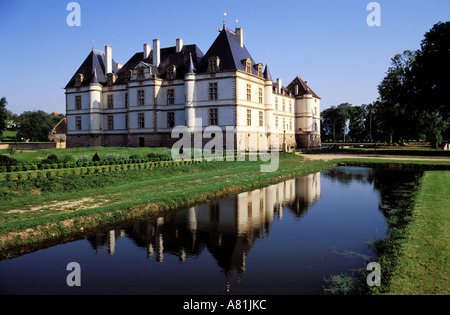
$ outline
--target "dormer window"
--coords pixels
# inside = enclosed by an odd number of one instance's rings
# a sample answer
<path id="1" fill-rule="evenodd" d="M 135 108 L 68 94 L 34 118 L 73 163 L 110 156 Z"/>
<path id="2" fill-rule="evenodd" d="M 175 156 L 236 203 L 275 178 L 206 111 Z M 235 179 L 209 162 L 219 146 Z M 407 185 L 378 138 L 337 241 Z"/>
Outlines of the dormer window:
<path id="1" fill-rule="evenodd" d="M 251 74 L 252 72 L 251 67 L 251 63 L 252 63 L 250 58 L 247 58 L 245 61 L 245 70 L 246 72 Z"/>
<path id="2" fill-rule="evenodd" d="M 176 67 L 172 65 L 167 68 L 167 80 L 174 80 L 176 75 Z"/>
<path id="3" fill-rule="evenodd" d="M 263 75 L 263 66 L 260 62 L 257 66 L 257 69 L 258 77 L 261 77 L 262 79 Z"/>
<path id="4" fill-rule="evenodd" d="M 83 75 L 81 74 L 77 74 L 75 77 L 75 87 L 80 87 L 83 80 Z"/>
<path id="5" fill-rule="evenodd" d="M 138 69 L 137 78 L 137 80 L 142 81 L 145 79 L 144 70 L 145 69 L 142 68 Z"/>
<path id="6" fill-rule="evenodd" d="M 112 73 L 108 73 L 107 76 L 107 85 L 110 86 L 114 84 L 115 80 L 115 75 Z"/>
<path id="7" fill-rule="evenodd" d="M 127 82 L 131 80 L 132 74 L 132 70 L 128 70 L 127 72 L 126 70 L 125 77 L 125 81 Z"/>
<path id="8" fill-rule="evenodd" d="M 208 58 L 208 72 L 215 72 L 219 71 L 220 67 L 219 68 L 220 62 L 220 58 L 216 56 L 215 56 Z"/>

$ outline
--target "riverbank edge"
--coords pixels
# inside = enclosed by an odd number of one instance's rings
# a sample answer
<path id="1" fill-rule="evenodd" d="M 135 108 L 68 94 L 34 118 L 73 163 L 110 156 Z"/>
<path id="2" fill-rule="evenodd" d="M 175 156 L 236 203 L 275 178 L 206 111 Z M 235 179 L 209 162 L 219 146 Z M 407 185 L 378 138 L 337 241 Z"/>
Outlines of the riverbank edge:
<path id="1" fill-rule="evenodd" d="M 20 231 L 9 232 L 10 236 L 4 234 L 0 236 L 4 241 L 0 243 L 0 261 L 6 259 L 13 258 L 34 251 L 38 249 L 50 247 L 57 244 L 70 242 L 84 237 L 89 234 L 108 229 L 114 226 L 142 219 L 150 219 L 168 212 L 191 207 L 204 203 L 238 194 L 246 191 L 263 188 L 290 179 L 300 177 L 337 166 L 336 162 L 332 161 L 315 161 L 318 162 L 315 166 L 308 165 L 297 168 L 294 172 L 287 174 L 283 174 L 286 170 L 272 172 L 261 182 L 251 182 L 243 184 L 238 184 L 234 181 L 230 181 L 227 185 L 226 189 L 220 191 L 208 193 L 207 197 L 201 193 L 194 193 L 187 198 L 187 201 L 179 203 L 175 208 L 168 203 L 148 204 L 135 204 L 123 209 L 117 209 L 112 211 L 104 212 L 98 210 L 104 207 L 96 208 L 97 213 L 83 215 L 61 221 L 48 223 L 30 228 L 25 228 Z"/>
<path id="2" fill-rule="evenodd" d="M 450 215 L 448 206 L 450 202 L 450 188 L 448 184 L 450 180 L 450 172 L 425 172 L 421 180 L 420 187 L 416 196 L 410 220 L 401 232 L 388 243 L 388 255 L 382 258 L 388 261 L 394 261 L 388 290 L 375 294 L 396 295 L 448 295 L 450 286 L 450 265 L 449 261 L 450 253 L 448 242 L 450 235 L 449 225 Z"/>

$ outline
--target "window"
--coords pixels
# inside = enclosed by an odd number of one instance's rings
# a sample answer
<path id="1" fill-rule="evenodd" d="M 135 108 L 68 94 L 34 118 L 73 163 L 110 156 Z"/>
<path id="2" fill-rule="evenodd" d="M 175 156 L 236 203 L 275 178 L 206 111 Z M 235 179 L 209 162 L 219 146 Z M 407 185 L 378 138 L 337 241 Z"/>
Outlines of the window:
<path id="1" fill-rule="evenodd" d="M 168 112 L 167 115 L 167 127 L 170 128 L 174 128 L 175 126 L 175 113 L 173 112 Z"/>
<path id="2" fill-rule="evenodd" d="M 263 89 L 261 88 L 259 88 L 259 103 L 262 104 L 263 102 Z"/>
<path id="3" fill-rule="evenodd" d="M 213 126 L 217 126 L 218 124 L 218 109 L 216 108 L 212 108 L 214 109 L 209 109 L 209 125 Z"/>
<path id="4" fill-rule="evenodd" d="M 132 70 L 127 70 L 125 74 L 125 81 L 127 82 L 131 80 L 132 72 Z"/>
<path id="5" fill-rule="evenodd" d="M 114 84 L 115 80 L 115 75 L 112 73 L 108 73 L 107 76 L 107 85 L 110 86 Z"/>
<path id="6" fill-rule="evenodd" d="M 249 84 L 247 84 L 247 101 L 251 101 L 251 85 Z"/>
<path id="7" fill-rule="evenodd" d="M 107 95 L 107 109 L 112 109 L 114 108 L 113 95 Z"/>
<path id="8" fill-rule="evenodd" d="M 75 109 L 77 110 L 81 110 L 82 105 L 81 100 L 81 95 L 77 95 L 76 97 L 75 95 Z"/>
<path id="9" fill-rule="evenodd" d="M 145 120 L 144 113 L 138 113 L 138 128 L 142 129 L 145 128 Z"/>
<path id="10" fill-rule="evenodd" d="M 80 87 L 83 80 L 83 75 L 81 74 L 77 74 L 75 77 L 75 87 Z"/>
<path id="11" fill-rule="evenodd" d="M 261 77 L 262 79 L 263 75 L 263 69 L 262 71 L 263 65 L 261 64 L 262 63 L 258 64 L 258 77 Z"/>
<path id="12" fill-rule="evenodd" d="M 246 71 L 245 69 L 246 72 L 251 74 L 252 73 L 251 68 L 251 59 L 249 58 L 246 59 L 245 67 Z"/>
<path id="13" fill-rule="evenodd" d="M 289 124 L 289 129 L 292 130 L 293 130 L 293 122 L 291 118 Z"/>
<path id="14" fill-rule="evenodd" d="M 259 111 L 259 126 L 262 126 L 260 127 L 264 126 L 263 111 Z"/>
<path id="15" fill-rule="evenodd" d="M 283 99 L 282 102 L 282 111 L 285 111 L 286 110 L 285 105 L 285 99 Z"/>
<path id="16" fill-rule="evenodd" d="M 145 79 L 144 70 L 145 69 L 142 68 L 138 69 L 137 80 L 140 80 L 141 81 Z"/>
<path id="17" fill-rule="evenodd" d="M 175 66 L 172 65 L 167 68 L 167 80 L 174 80 L 176 76 L 176 70 Z"/>
<path id="18" fill-rule="evenodd" d="M 112 115 L 108 115 L 107 118 L 107 129 L 109 130 L 113 130 L 114 128 L 114 116 Z"/>
<path id="19" fill-rule="evenodd" d="M 215 56 L 211 56 L 213 57 L 208 58 L 208 72 L 215 72 L 219 71 L 220 60 L 219 57 Z"/>
<path id="20" fill-rule="evenodd" d="M 209 100 L 217 100 L 218 98 L 218 87 L 217 83 L 209 83 Z"/>
<path id="21" fill-rule="evenodd" d="M 278 110 L 278 97 L 275 97 L 275 109 Z"/>
<path id="22" fill-rule="evenodd" d="M 76 116 L 76 130 L 82 130 L 82 121 L 81 116 Z"/>
<path id="23" fill-rule="evenodd" d="M 283 130 L 287 129 L 286 128 L 286 122 L 284 117 L 283 119 Z"/>
<path id="24" fill-rule="evenodd" d="M 176 102 L 174 102 L 175 98 L 174 93 L 174 89 L 168 89 L 167 92 L 167 105 L 172 105 Z"/>
<path id="25" fill-rule="evenodd" d="M 247 126 L 251 126 L 251 110 L 248 109 L 247 112 Z"/>
<path id="26" fill-rule="evenodd" d="M 128 129 L 128 115 L 125 115 L 125 129 L 129 130 Z"/>
<path id="27" fill-rule="evenodd" d="M 275 128 L 278 129 L 279 129 L 279 122 L 278 117 L 275 117 Z"/>
<path id="28" fill-rule="evenodd" d="M 129 104 L 128 97 L 128 93 L 125 93 L 125 108 L 128 108 Z"/>
<path id="29" fill-rule="evenodd" d="M 289 112 L 292 112 L 292 101 L 289 101 Z"/>
<path id="30" fill-rule="evenodd" d="M 144 106 L 145 102 L 144 104 L 144 96 L 145 98 L 144 90 L 138 90 L 137 93 L 137 105 L 140 106 Z"/>

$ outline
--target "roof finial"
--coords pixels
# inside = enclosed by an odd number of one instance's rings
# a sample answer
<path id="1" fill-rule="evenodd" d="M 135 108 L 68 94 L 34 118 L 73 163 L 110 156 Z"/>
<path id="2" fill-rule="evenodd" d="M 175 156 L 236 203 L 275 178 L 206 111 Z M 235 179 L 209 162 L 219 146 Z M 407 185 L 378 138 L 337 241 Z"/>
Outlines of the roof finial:
<path id="1" fill-rule="evenodd" d="M 95 40 L 93 40 L 92 49 L 93 50 L 94 50 L 94 46 Z"/>
<path id="2" fill-rule="evenodd" d="M 223 24 L 223 29 L 227 28 L 226 27 L 226 17 L 227 13 L 225 12 L 224 11 Z"/>

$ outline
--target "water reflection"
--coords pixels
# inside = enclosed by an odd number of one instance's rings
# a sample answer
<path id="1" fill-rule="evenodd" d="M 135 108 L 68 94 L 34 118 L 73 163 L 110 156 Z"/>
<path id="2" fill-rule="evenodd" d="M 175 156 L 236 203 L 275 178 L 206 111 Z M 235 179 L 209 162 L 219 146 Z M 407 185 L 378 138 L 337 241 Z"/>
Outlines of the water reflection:
<path id="1" fill-rule="evenodd" d="M 301 218 L 320 197 L 321 193 L 321 172 L 302 177 L 290 180 L 264 188 L 248 192 L 181 211 L 149 221 L 139 221 L 124 229 L 114 230 L 88 237 L 92 247 L 97 252 L 106 248 L 111 255 L 115 253 L 115 243 L 117 238 L 126 236 L 131 239 L 136 246 L 145 248 L 149 259 L 154 259 L 159 262 L 163 263 L 165 253 L 177 256 L 180 261 L 184 261 L 189 257 L 197 257 L 206 249 L 212 254 L 223 272 L 227 273 L 233 270 L 244 273 L 246 256 L 256 239 L 262 239 L 270 234 L 271 226 L 275 218 L 282 220 L 284 211 L 289 210 L 296 218 Z"/>

